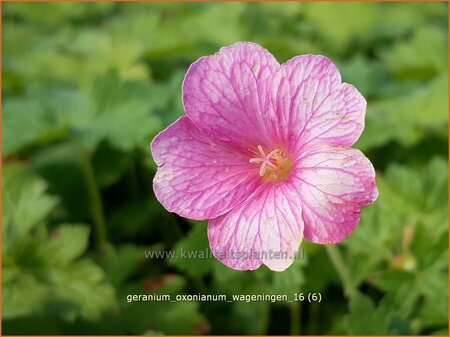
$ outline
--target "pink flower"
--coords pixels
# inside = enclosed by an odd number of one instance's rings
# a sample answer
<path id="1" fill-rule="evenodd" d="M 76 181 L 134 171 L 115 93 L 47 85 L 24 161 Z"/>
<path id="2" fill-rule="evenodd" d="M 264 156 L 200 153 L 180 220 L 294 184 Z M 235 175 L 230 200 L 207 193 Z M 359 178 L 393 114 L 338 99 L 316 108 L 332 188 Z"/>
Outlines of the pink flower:
<path id="1" fill-rule="evenodd" d="M 303 237 L 315 243 L 326 244 L 336 243 L 349 236 L 359 223 L 361 207 L 373 202 L 378 196 L 373 165 L 359 150 L 351 148 L 363 131 L 366 101 L 354 86 L 342 82 L 338 69 L 328 58 L 318 55 L 303 55 L 295 57 L 282 65 L 265 49 L 254 43 L 243 42 L 222 48 L 217 54 L 201 58 L 190 66 L 183 84 L 183 100 L 186 114 L 160 133 L 152 142 L 151 148 L 158 170 L 154 180 L 154 190 L 157 198 L 167 210 L 192 219 L 209 219 L 208 234 L 210 245 L 214 255 L 227 266 L 240 270 L 253 270 L 264 264 L 273 270 L 282 271 L 292 264 Z"/>

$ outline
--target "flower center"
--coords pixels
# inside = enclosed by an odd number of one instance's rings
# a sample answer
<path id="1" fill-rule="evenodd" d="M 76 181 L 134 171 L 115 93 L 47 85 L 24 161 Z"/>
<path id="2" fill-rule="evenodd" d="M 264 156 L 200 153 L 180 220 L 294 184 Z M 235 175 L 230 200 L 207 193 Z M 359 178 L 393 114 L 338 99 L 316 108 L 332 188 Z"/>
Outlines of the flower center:
<path id="1" fill-rule="evenodd" d="M 257 146 L 260 156 L 249 159 L 249 163 L 260 164 L 259 174 L 264 180 L 273 181 L 279 181 L 287 179 L 289 171 L 292 164 L 291 159 L 284 155 L 282 150 L 277 148 L 273 150 L 266 155 L 261 145 Z"/>

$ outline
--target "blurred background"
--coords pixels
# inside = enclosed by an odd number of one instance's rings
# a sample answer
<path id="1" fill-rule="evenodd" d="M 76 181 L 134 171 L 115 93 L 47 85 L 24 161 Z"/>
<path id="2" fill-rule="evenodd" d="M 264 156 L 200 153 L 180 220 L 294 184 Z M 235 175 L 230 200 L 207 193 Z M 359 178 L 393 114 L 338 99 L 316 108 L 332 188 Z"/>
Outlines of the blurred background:
<path id="1" fill-rule="evenodd" d="M 441 3 L 286 3 L 3 3 L 2 110 L 2 322 L 3 334 L 124 334 L 423 334 L 448 335 L 448 205 L 447 189 L 448 121 L 447 4 Z M 253 272 L 237 272 L 212 259 L 145 259 L 145 251 L 207 250 L 206 223 L 190 221 L 169 213 L 154 199 L 152 181 L 156 168 L 148 149 L 153 137 L 182 114 L 181 83 L 188 66 L 199 57 L 214 53 L 221 47 L 239 41 L 254 41 L 269 49 L 281 63 L 299 54 L 317 53 L 329 56 L 340 68 L 344 81 L 354 84 L 368 100 L 365 132 L 355 146 L 363 151 L 375 165 L 380 196 L 374 204 L 363 209 L 361 224 L 351 237 L 329 251 L 323 246 L 303 242 L 304 256 L 283 273 L 274 273 L 263 267 Z M 290 294 L 320 292 L 322 303 L 214 302 L 126 302 L 127 294 Z"/>

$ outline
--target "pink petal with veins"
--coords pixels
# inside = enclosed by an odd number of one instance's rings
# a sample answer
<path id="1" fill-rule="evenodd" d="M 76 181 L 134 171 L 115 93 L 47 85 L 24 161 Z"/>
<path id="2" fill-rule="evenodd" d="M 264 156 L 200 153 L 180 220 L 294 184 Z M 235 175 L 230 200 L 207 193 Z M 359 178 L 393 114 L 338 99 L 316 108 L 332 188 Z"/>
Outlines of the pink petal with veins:
<path id="1" fill-rule="evenodd" d="M 359 222 L 361 207 L 371 203 L 377 199 L 378 191 L 375 182 L 375 171 L 369 160 L 357 149 L 325 146 L 321 145 L 303 152 L 297 163 L 298 171 L 293 176 L 292 181 L 296 188 L 302 201 L 303 220 L 305 224 L 304 237 L 308 240 L 318 243 L 337 243 L 351 234 Z"/>
<path id="2" fill-rule="evenodd" d="M 245 270 L 257 269 L 261 264 L 266 264 L 271 270 L 282 271 L 289 267 L 292 263 L 299 248 L 303 235 L 303 225 L 300 200 L 296 190 L 288 183 L 262 185 L 256 190 L 243 202 L 230 212 L 215 219 L 210 220 L 208 227 L 208 235 L 211 248 L 215 256 L 226 265 L 234 269 Z"/>
<path id="3" fill-rule="evenodd" d="M 364 129 L 364 119 L 366 108 L 366 101 L 356 88 L 349 84 L 341 82 L 340 74 L 337 68 L 328 58 L 318 55 L 302 55 L 294 58 L 282 65 L 279 72 L 274 78 L 273 100 L 279 121 L 284 127 L 280 128 L 279 137 L 292 148 L 298 151 L 309 144 L 313 145 L 317 143 L 339 146 L 350 146 L 354 144 Z"/>
<path id="4" fill-rule="evenodd" d="M 167 210 L 194 219 L 207 219 L 216 217 L 225 213 L 237 205 L 251 193 L 260 179 L 254 173 L 254 168 L 247 157 L 228 150 L 210 140 L 186 117 L 181 117 L 155 138 L 151 145 L 151 150 L 155 161 L 158 166 L 158 170 L 154 180 L 154 187 L 155 195 Z"/>
<path id="5" fill-rule="evenodd" d="M 207 135 L 216 141 L 226 145 L 231 148 L 245 151 L 259 144 L 270 145 L 272 139 L 271 135 L 275 116 L 271 110 L 270 99 L 271 81 L 279 65 L 275 58 L 265 49 L 255 43 L 237 43 L 231 46 L 223 48 L 214 55 L 201 58 L 190 66 L 183 84 L 183 99 L 185 110 L 190 119 Z"/>

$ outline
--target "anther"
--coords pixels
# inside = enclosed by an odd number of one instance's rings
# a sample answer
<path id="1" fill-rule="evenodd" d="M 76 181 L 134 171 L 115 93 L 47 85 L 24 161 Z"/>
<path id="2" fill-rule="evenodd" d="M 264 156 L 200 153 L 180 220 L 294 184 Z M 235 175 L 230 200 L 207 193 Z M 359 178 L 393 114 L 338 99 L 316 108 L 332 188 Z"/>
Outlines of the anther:
<path id="1" fill-rule="evenodd" d="M 252 163 L 259 163 L 261 164 L 259 172 L 259 175 L 263 177 L 266 172 L 267 166 L 269 166 L 275 169 L 277 167 L 272 161 L 272 159 L 275 155 L 280 154 L 280 150 L 276 149 L 272 151 L 267 155 L 265 153 L 261 145 L 258 145 L 257 147 L 261 155 L 260 157 L 255 157 L 250 159 L 249 162 Z"/>

